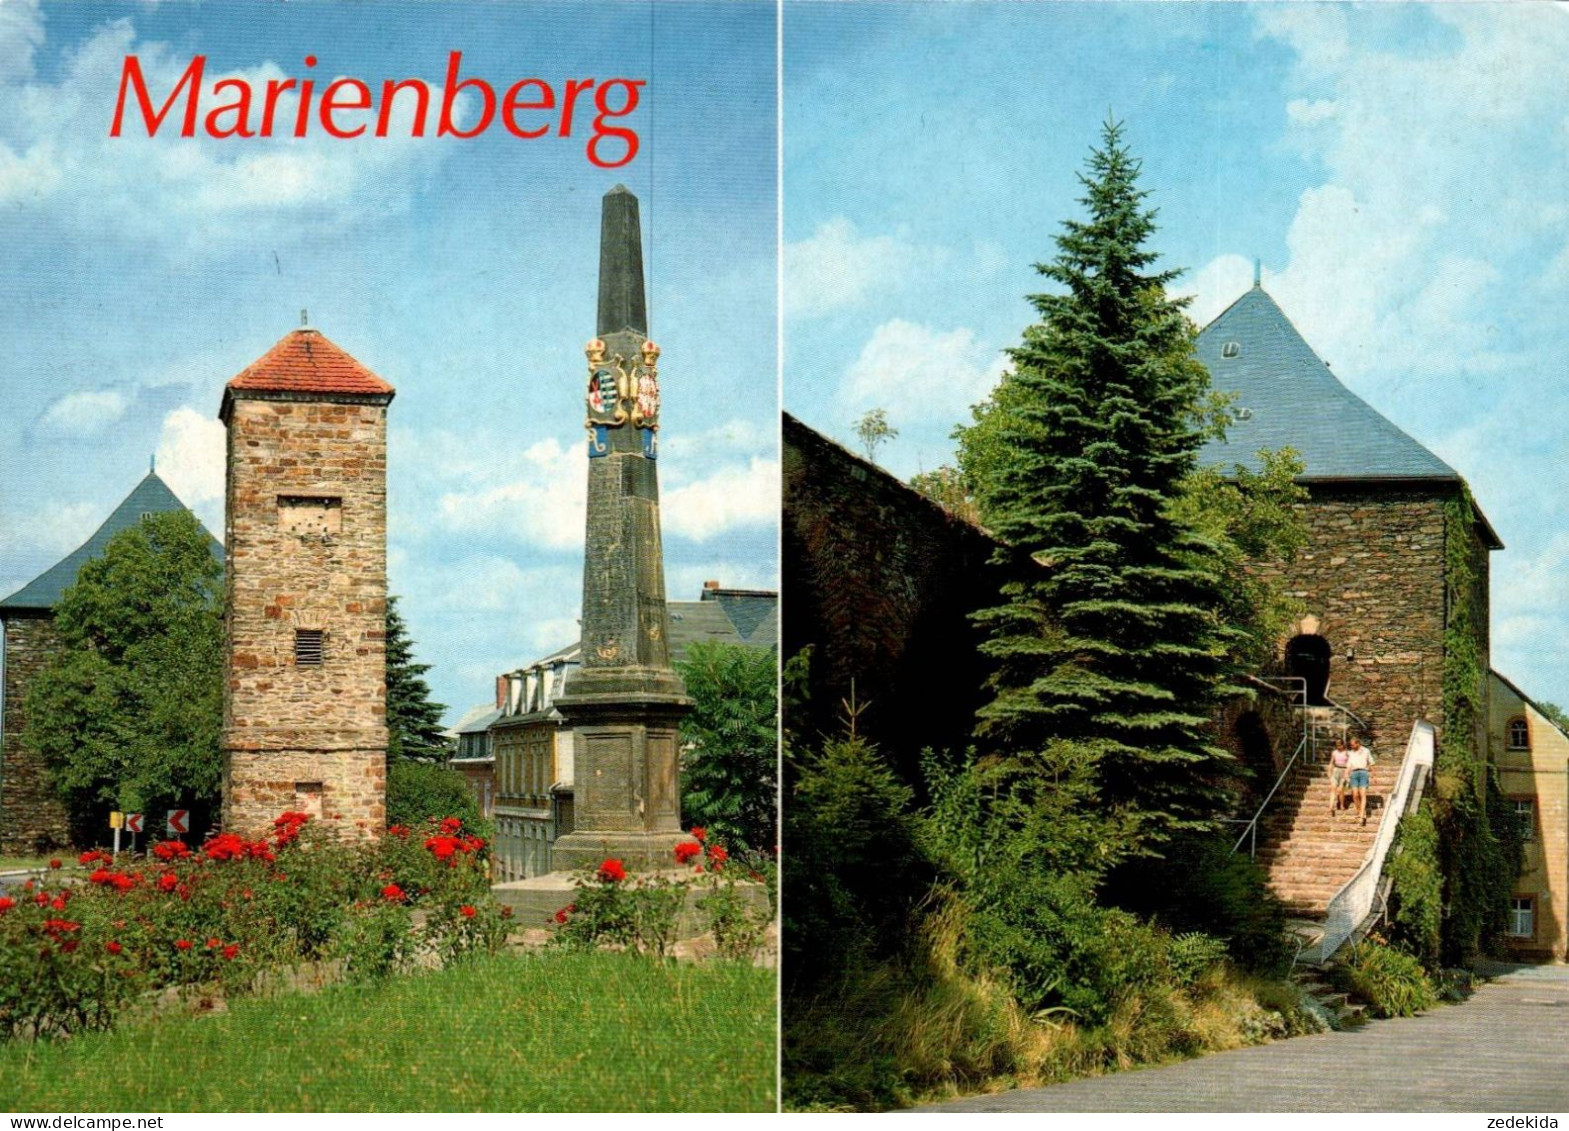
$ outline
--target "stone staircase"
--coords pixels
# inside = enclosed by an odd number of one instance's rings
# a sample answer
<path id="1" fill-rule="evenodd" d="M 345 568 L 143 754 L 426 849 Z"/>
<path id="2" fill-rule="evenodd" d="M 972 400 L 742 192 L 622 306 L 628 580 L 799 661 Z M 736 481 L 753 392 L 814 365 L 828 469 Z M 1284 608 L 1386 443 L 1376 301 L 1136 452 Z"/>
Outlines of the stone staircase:
<path id="1" fill-rule="evenodd" d="M 1267 874 L 1269 885 L 1286 905 L 1289 916 L 1322 920 L 1332 897 L 1355 875 L 1375 842 L 1385 804 L 1393 792 L 1400 769 L 1399 754 L 1385 748 L 1371 772 L 1366 825 L 1359 823 L 1353 807 L 1332 814 L 1328 763 L 1320 762 L 1298 767 L 1273 800 L 1261 824 L 1257 859 Z"/>

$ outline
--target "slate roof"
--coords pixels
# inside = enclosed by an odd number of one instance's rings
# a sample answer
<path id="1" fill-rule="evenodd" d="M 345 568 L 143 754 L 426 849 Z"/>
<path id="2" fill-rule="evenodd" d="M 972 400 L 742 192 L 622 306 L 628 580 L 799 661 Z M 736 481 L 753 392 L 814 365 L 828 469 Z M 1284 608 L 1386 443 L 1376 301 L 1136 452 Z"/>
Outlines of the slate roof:
<path id="1" fill-rule="evenodd" d="M 52 609 L 65 589 L 74 583 L 82 565 L 103 553 L 109 541 L 117 534 L 138 524 L 143 514 L 182 511 L 187 509 L 155 472 L 149 472 L 92 536 L 87 542 L 0 603 L 0 615 L 9 610 L 31 610 L 46 611 Z M 213 556 L 221 564 L 224 559 L 224 546 L 209 534 Z"/>
<path id="2" fill-rule="evenodd" d="M 770 591 L 715 588 L 705 588 L 700 600 L 718 603 L 744 641 L 766 647 L 777 645 L 777 593 Z"/>
<path id="3" fill-rule="evenodd" d="M 1301 481 L 1392 479 L 1461 482 L 1459 474 L 1342 384 L 1307 343 L 1281 309 L 1261 287 L 1255 286 L 1219 315 L 1199 334 L 1195 352 L 1211 373 L 1214 389 L 1239 394 L 1233 409 L 1248 416 L 1233 423 L 1226 441 L 1211 441 L 1200 452 L 1201 463 L 1239 465 L 1258 471 L 1257 451 L 1292 446 L 1306 465 Z M 1236 345 L 1236 356 L 1224 357 L 1228 344 Z"/>
<path id="4" fill-rule="evenodd" d="M 1463 484 L 1460 474 L 1342 384 L 1308 344 L 1270 295 L 1256 284 L 1202 330 L 1196 342 L 1196 355 L 1209 371 L 1215 390 L 1238 394 L 1232 410 L 1237 416 L 1224 441 L 1209 441 L 1199 452 L 1200 463 L 1229 467 L 1236 464 L 1258 471 L 1258 450 L 1292 447 L 1304 462 L 1303 484 L 1361 482 Z M 1481 537 L 1491 550 L 1504 548 L 1479 506 L 1476 512 Z"/>
<path id="5" fill-rule="evenodd" d="M 262 356 L 228 382 L 227 389 L 260 392 L 287 392 L 329 394 L 390 395 L 396 390 L 314 328 L 301 328 L 289 333 Z"/>

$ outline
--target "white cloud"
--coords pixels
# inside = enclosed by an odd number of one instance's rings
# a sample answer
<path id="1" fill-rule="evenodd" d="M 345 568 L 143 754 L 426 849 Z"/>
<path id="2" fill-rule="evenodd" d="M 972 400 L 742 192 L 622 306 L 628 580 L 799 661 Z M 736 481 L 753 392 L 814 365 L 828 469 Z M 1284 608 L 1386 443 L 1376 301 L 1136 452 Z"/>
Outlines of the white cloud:
<path id="1" fill-rule="evenodd" d="M 55 401 L 47 408 L 38 421 L 38 430 L 45 436 L 72 439 L 86 439 L 100 434 L 124 415 L 129 403 L 127 397 L 118 390 L 73 392 Z"/>
<path id="2" fill-rule="evenodd" d="M 0 83 L 30 79 L 34 72 L 33 57 L 36 50 L 44 41 L 44 27 L 37 0 L 0 0 Z"/>
<path id="3" fill-rule="evenodd" d="M 939 249 L 918 247 L 901 238 L 887 235 L 862 236 L 848 218 L 836 217 L 821 223 L 809 238 L 784 246 L 784 311 L 787 318 L 806 319 L 858 305 L 876 288 L 882 289 L 913 272 L 932 270 L 948 257 Z"/>
<path id="4" fill-rule="evenodd" d="M 705 541 L 737 527 L 773 525 L 778 521 L 781 496 L 780 464 L 774 459 L 753 457 L 745 467 L 729 466 L 721 468 L 708 478 L 664 491 L 661 502 L 661 518 L 665 529 L 670 533 L 697 541 Z"/>
<path id="5" fill-rule="evenodd" d="M 216 535 L 223 530 L 221 506 L 225 487 L 226 432 L 223 424 L 217 419 L 188 407 L 181 407 L 169 413 L 164 419 L 156 450 L 157 473 L 184 503 L 194 511 Z"/>
<path id="6" fill-rule="evenodd" d="M 31 550 L 57 558 L 81 546 L 109 515 L 116 500 L 106 505 L 90 502 L 63 503 L 53 502 L 39 510 L 26 513 L 11 511 L 0 513 L 0 534 L 9 550 Z M 32 573 L 19 584 L 32 580 Z M 41 568 L 54 564 L 52 559 Z"/>
<path id="7" fill-rule="evenodd" d="M 23 83 L 8 95 L 7 121 L 0 123 L 0 209 L 19 205 L 83 231 L 135 241 L 145 249 L 171 256 L 209 255 L 240 242 L 265 246 L 292 242 L 406 208 L 415 189 L 453 148 L 408 136 L 414 100 L 394 102 L 394 123 L 385 139 L 336 140 L 316 131 L 306 138 L 213 139 L 199 128 L 196 138 L 179 138 L 177 120 L 183 105 L 173 108 L 155 138 L 148 138 L 134 95 L 128 95 L 121 138 L 109 138 L 106 125 L 116 103 L 124 57 L 136 54 L 155 105 L 176 86 L 192 58 L 161 43 L 139 41 L 130 19 L 119 19 L 97 29 L 76 51 L 65 55 L 59 84 Z M 289 77 L 274 63 L 266 60 L 251 68 L 205 75 L 202 105 L 211 109 L 233 100 L 231 91 L 213 98 L 213 84 L 227 78 L 241 79 L 260 91 L 268 80 Z M 278 99 L 275 122 L 292 123 L 299 100 L 292 90 Z M 25 47 L 26 33 L 0 21 L 0 61 L 8 38 Z M 257 128 L 261 97 L 253 99 L 251 128 Z M 0 0 L 0 18 L 17 1 Z M 439 106 L 440 90 L 432 89 L 431 104 Z"/>
<path id="8" fill-rule="evenodd" d="M 551 549 L 570 549 L 582 545 L 586 523 L 587 452 L 583 442 L 565 446 L 553 437 L 534 444 L 522 453 L 520 473 L 494 483 L 495 466 L 471 465 L 471 484 L 465 489 L 445 492 L 438 501 L 438 521 L 442 528 L 455 532 L 483 532 L 493 535 L 510 533 L 525 541 Z M 462 443 L 454 443 L 453 450 L 463 452 Z"/>
<path id="9" fill-rule="evenodd" d="M 1188 317 L 1201 328 L 1217 316 L 1251 285 L 1253 265 L 1241 255 L 1222 254 L 1197 270 L 1184 275 L 1173 289 L 1175 297 L 1188 297 L 1192 299 L 1187 309 Z"/>
<path id="10" fill-rule="evenodd" d="M 964 418 L 969 407 L 989 394 L 1006 366 L 1001 352 L 979 341 L 973 331 L 963 326 L 946 332 L 901 319 L 892 319 L 877 327 L 844 378 L 839 398 L 850 414 L 857 415 L 870 408 L 885 408 L 890 423 L 897 427 L 901 422 L 919 420 L 951 421 Z"/>

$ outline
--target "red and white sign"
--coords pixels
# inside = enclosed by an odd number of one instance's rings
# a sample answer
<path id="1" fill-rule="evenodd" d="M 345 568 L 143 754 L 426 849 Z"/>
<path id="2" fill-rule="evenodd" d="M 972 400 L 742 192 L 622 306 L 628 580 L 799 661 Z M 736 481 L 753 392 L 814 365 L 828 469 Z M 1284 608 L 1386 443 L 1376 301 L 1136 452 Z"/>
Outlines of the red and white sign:
<path id="1" fill-rule="evenodd" d="M 167 811 L 167 833 L 171 836 L 182 836 L 188 833 L 189 827 L 189 811 L 176 809 Z"/>
<path id="2" fill-rule="evenodd" d="M 125 827 L 128 832 L 135 834 L 140 834 L 143 830 L 143 815 L 139 813 L 127 813 L 125 819 Z"/>

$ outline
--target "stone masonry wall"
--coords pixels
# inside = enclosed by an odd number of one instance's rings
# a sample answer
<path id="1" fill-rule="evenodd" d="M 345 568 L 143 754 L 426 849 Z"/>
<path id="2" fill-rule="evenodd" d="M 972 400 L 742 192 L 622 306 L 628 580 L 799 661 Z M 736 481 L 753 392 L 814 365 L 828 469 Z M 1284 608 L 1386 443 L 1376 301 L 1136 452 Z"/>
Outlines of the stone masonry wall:
<path id="1" fill-rule="evenodd" d="M 990 666 L 977 651 L 983 636 L 969 619 L 973 611 L 996 604 L 1008 570 L 990 563 L 998 544 L 983 530 L 952 515 L 879 468 L 786 415 L 783 432 L 784 508 L 782 561 L 784 660 L 811 645 L 810 700 L 788 720 L 789 729 L 807 739 L 843 732 L 843 703 L 852 693 L 865 710 L 856 724 L 912 785 L 922 782 L 918 761 L 923 748 L 961 753 L 972 740 L 975 712 L 987 696 L 983 685 Z"/>
<path id="2" fill-rule="evenodd" d="M 1418 717 L 1442 727 L 1442 683 L 1446 608 L 1444 550 L 1446 492 L 1436 489 L 1329 488 L 1317 486 L 1305 507 L 1310 543 L 1284 577 L 1285 589 L 1303 603 L 1305 615 L 1293 631 L 1324 636 L 1332 652 L 1327 695 L 1367 722 L 1367 739 L 1382 756 L 1398 757 Z"/>
<path id="3" fill-rule="evenodd" d="M 376 835 L 385 825 L 386 406 L 235 398 L 228 428 L 227 528 L 229 653 L 225 705 L 225 828 L 253 832 L 285 809 L 315 810 L 365 835 Z M 291 527 L 279 498 L 339 500 L 333 523 Z M 323 661 L 318 665 L 295 664 L 295 633 L 299 628 L 323 631 Z"/>
<path id="4" fill-rule="evenodd" d="M 49 785 L 47 770 L 40 756 L 21 741 L 26 722 L 25 700 L 29 683 L 61 646 L 51 616 L 12 615 L 4 623 L 5 663 L 3 697 L 4 728 L 0 738 L 0 851 L 27 854 L 36 850 L 68 845 L 72 842 L 65 807 Z"/>

